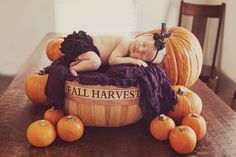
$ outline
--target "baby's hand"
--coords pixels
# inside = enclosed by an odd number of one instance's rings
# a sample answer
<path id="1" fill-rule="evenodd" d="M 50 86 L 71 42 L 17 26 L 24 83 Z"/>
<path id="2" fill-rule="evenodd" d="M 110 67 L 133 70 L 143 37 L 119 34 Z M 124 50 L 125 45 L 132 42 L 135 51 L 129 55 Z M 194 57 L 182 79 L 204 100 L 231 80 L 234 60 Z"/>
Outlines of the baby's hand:
<path id="1" fill-rule="evenodd" d="M 78 74 L 76 71 L 71 68 L 69 69 L 71 73 L 73 76 L 77 76 Z"/>
<path id="2" fill-rule="evenodd" d="M 139 66 L 148 67 L 148 64 L 144 61 L 140 59 L 135 59 L 131 61 L 131 64 L 138 65 Z"/>

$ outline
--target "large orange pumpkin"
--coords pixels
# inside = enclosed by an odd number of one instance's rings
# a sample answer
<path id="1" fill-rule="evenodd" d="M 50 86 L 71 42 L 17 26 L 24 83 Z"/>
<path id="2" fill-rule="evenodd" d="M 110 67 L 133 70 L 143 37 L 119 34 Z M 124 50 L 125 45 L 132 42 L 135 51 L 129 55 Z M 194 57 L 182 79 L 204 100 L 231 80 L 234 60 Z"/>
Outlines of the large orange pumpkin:
<path id="1" fill-rule="evenodd" d="M 184 125 L 191 127 L 195 132 L 197 136 L 197 140 L 199 141 L 200 140 L 205 136 L 207 128 L 205 119 L 200 115 L 195 113 L 193 113 L 188 115 L 183 119 L 181 124 Z"/>
<path id="2" fill-rule="evenodd" d="M 172 129 L 175 128 L 175 124 L 173 120 L 167 116 L 163 114 L 161 114 L 161 115 L 152 120 L 151 124 L 150 125 L 150 131 L 154 138 L 158 139 L 159 140 L 167 140 L 169 138 L 169 134 Z"/>
<path id="3" fill-rule="evenodd" d="M 25 81 L 25 92 L 28 97 L 33 103 L 37 104 L 41 104 L 46 105 L 47 103 L 47 98 L 44 92 L 46 84 L 48 78 L 48 74 L 46 74 L 44 70 L 40 70 L 40 72 L 36 73 L 34 73 L 28 76 Z"/>
<path id="4" fill-rule="evenodd" d="M 194 149 L 196 145 L 197 141 L 197 138 L 195 133 L 193 129 L 187 126 L 179 126 L 171 130 L 169 138 L 170 143 L 173 149 L 177 152 L 182 154 L 186 154 L 191 153 Z"/>
<path id="5" fill-rule="evenodd" d="M 65 115 L 64 111 L 59 109 L 56 109 L 53 107 L 49 109 L 44 113 L 44 119 L 49 121 L 55 126 L 56 126 L 59 120 L 65 116 Z"/>
<path id="6" fill-rule="evenodd" d="M 162 65 L 172 85 L 182 85 L 188 87 L 189 87 L 194 84 L 197 80 L 200 74 L 202 66 L 203 58 L 202 53 L 202 49 L 198 40 L 191 32 L 186 29 L 182 27 L 172 27 L 166 31 L 166 34 L 169 34 L 167 38 L 165 38 L 166 48 L 167 54 L 162 63 Z M 162 29 L 156 29 L 146 32 L 142 33 L 142 34 L 149 33 L 160 33 Z"/>
<path id="7" fill-rule="evenodd" d="M 64 40 L 62 37 L 57 37 L 59 38 L 56 38 L 50 41 L 49 42 L 47 45 L 46 50 L 46 54 L 48 58 L 52 61 L 53 61 L 62 56 L 63 55 L 61 51 L 60 52 L 61 44 Z"/>
<path id="8" fill-rule="evenodd" d="M 68 142 L 72 142 L 77 140 L 80 139 L 83 134 L 84 128 L 84 126 L 81 120 L 77 117 L 73 115 L 69 115 L 60 119 L 57 125 L 57 130 L 59 137 L 63 140 Z"/>
<path id="9" fill-rule="evenodd" d="M 191 113 L 195 113 L 200 114 L 202 110 L 202 102 L 199 96 L 194 92 L 187 88 L 183 86 L 173 86 L 173 88 L 176 92 L 178 99 L 178 101 L 174 108 L 174 110 L 169 112 L 168 115 L 176 121 L 180 121 L 187 115 Z"/>
<path id="10" fill-rule="evenodd" d="M 37 147 L 45 147 L 51 144 L 56 138 L 56 131 L 53 125 L 49 121 L 45 120 L 39 120 L 34 122 L 28 127 L 27 132 L 27 138 L 30 144 Z"/>

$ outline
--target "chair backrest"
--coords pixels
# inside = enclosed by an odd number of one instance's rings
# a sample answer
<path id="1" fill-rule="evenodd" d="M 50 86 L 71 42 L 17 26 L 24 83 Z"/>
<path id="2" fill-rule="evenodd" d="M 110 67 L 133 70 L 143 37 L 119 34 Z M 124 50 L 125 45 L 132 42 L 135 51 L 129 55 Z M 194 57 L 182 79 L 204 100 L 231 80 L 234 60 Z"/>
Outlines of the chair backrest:
<path id="1" fill-rule="evenodd" d="M 212 5 L 194 4 L 185 2 L 182 0 L 181 2 L 179 18 L 179 22 L 178 25 L 181 26 L 182 16 L 182 15 L 191 16 L 193 17 L 192 30 L 191 30 L 193 34 L 197 37 L 202 47 L 204 46 L 205 34 L 206 34 L 207 20 L 209 18 L 218 18 L 219 20 L 217 31 L 216 39 L 214 47 L 213 59 L 211 65 L 213 69 L 215 66 L 216 57 L 217 53 L 218 50 L 217 50 L 219 42 L 220 32 L 221 30 L 224 17 L 225 7 L 225 3 L 223 3 L 220 5 Z"/>
<path id="2" fill-rule="evenodd" d="M 230 104 L 232 109 L 235 111 L 236 111 L 236 88 L 233 94 L 232 101 L 231 99 L 231 104 Z"/>

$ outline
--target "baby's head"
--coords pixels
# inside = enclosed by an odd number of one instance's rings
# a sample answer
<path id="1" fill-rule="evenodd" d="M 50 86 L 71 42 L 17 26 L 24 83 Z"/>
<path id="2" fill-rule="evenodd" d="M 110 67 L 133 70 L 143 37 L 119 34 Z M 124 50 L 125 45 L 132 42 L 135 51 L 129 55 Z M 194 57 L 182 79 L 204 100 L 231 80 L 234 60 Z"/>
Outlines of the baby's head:
<path id="1" fill-rule="evenodd" d="M 145 60 L 143 61 L 154 63 L 161 63 L 161 62 L 165 56 L 166 53 L 164 45 L 164 39 L 160 39 L 160 35 L 159 37 L 158 34 L 154 33 L 155 34 L 143 34 L 139 36 L 138 36 L 131 42 L 129 50 L 130 54 L 130 57 Z"/>

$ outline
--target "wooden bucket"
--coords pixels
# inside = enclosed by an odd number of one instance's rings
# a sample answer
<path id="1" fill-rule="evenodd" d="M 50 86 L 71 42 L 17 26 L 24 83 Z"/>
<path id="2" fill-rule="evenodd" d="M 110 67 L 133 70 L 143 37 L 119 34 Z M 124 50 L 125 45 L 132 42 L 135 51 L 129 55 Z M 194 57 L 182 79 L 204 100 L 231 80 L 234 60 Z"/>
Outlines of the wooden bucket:
<path id="1" fill-rule="evenodd" d="M 136 87 L 123 88 L 119 88 L 115 86 L 88 85 L 82 85 L 75 81 L 71 82 L 66 80 L 65 87 L 65 111 L 69 114 L 77 115 L 83 122 L 87 126 L 111 127 L 115 127 L 124 126 L 135 122 L 142 118 L 142 113 L 140 108 L 139 105 L 140 90 Z"/>

